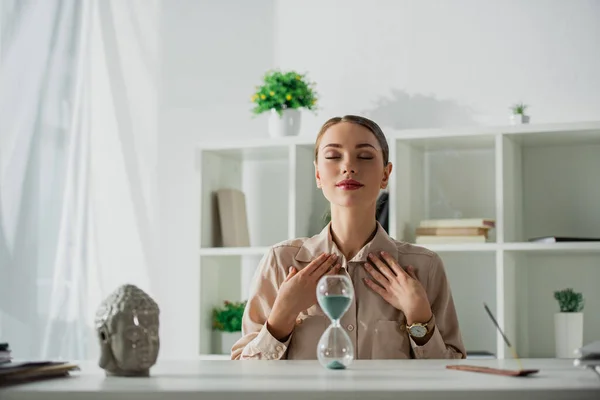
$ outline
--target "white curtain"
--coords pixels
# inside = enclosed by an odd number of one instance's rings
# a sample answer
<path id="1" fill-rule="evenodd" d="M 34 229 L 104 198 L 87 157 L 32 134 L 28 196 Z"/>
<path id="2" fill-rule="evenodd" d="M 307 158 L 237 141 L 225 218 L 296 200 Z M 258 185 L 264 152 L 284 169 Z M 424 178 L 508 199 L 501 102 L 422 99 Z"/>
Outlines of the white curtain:
<path id="1" fill-rule="evenodd" d="M 149 275 L 155 262 L 155 236 L 156 102 L 155 83 L 156 2 L 149 1 L 46 0 L 42 1 L 0 0 L 0 342 L 9 342 L 16 359 L 81 359 L 97 357 L 97 344 L 92 325 L 95 309 L 101 300 L 120 283 L 135 283 L 152 294 Z"/>

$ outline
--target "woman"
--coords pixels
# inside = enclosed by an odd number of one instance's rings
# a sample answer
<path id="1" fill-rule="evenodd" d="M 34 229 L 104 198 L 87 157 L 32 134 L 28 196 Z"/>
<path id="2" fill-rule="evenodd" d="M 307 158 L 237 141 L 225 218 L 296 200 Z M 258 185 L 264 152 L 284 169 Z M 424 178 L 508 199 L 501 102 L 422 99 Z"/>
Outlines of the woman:
<path id="1" fill-rule="evenodd" d="M 388 160 L 389 150 L 384 134 L 375 122 L 357 115 L 331 118 L 321 128 L 316 141 L 314 162 L 316 183 L 331 204 L 331 222 L 318 234 L 309 238 L 298 238 L 274 245 L 260 262 L 243 317 L 242 337 L 232 348 L 231 359 L 315 359 L 318 341 L 330 322 L 317 303 L 315 285 L 324 274 L 345 274 L 353 281 L 355 294 L 353 302 L 340 321 L 352 340 L 356 359 L 409 358 L 464 358 L 466 354 L 462 340 L 452 296 L 441 259 L 436 253 L 420 247 L 391 239 L 376 219 L 376 203 L 380 190 L 387 187 L 393 166 Z"/>

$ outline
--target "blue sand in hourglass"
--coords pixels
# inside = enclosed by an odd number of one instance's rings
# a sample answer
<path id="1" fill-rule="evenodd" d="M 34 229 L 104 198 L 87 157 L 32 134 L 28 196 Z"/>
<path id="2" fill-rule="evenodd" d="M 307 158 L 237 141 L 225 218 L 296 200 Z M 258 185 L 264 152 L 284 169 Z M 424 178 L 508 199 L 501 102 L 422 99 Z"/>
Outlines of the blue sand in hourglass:
<path id="1" fill-rule="evenodd" d="M 326 313 L 333 319 L 336 320 L 340 318 L 346 310 L 351 302 L 351 298 L 346 296 L 340 295 L 330 295 L 322 298 L 322 302 L 321 306 Z"/>

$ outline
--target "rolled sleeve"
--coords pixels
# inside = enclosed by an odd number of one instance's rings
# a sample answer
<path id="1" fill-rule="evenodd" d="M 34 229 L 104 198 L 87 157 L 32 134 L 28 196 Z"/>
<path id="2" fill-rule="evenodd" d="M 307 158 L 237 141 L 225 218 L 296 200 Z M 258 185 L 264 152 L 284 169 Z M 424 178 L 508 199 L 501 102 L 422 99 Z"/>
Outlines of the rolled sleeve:
<path id="1" fill-rule="evenodd" d="M 439 256 L 436 253 L 433 258 L 429 273 L 428 288 L 428 294 L 431 306 L 433 317 L 430 323 L 433 327 L 433 331 L 428 341 L 419 347 L 411 338 L 411 346 L 416 358 L 443 359 L 453 359 L 466 358 L 466 351 L 463 342 L 461 332 L 459 327 L 458 318 L 450 288 L 443 263 Z"/>
<path id="2" fill-rule="evenodd" d="M 285 354 L 291 338 L 291 334 L 285 342 L 281 342 L 272 336 L 265 323 L 256 337 L 243 348 L 240 359 L 262 359 L 273 360 L 282 359 Z"/>
<path id="3" fill-rule="evenodd" d="M 267 328 L 267 320 L 276 298 L 278 290 L 284 278 L 277 264 L 274 252 L 272 247 L 260 262 L 254 277 L 247 304 L 242 319 L 242 337 L 232 346 L 231 355 L 231 360 L 258 359 L 284 359 L 292 334 L 287 338 L 285 342 L 281 342 L 275 338 Z"/>

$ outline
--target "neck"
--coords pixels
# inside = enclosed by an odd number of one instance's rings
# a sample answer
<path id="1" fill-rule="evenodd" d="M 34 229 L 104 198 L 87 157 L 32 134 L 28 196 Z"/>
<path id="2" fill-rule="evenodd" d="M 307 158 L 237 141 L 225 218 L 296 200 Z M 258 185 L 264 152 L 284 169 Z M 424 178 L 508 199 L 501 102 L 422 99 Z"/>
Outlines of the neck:
<path id="1" fill-rule="evenodd" d="M 347 260 L 351 260 L 372 238 L 376 232 L 377 222 L 375 218 L 376 204 L 374 204 L 366 210 L 363 208 L 353 208 L 332 206 L 331 213 L 331 232 L 333 241 Z"/>

